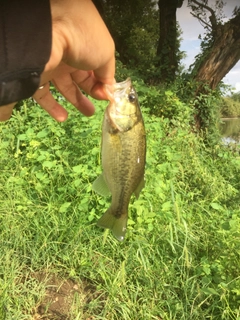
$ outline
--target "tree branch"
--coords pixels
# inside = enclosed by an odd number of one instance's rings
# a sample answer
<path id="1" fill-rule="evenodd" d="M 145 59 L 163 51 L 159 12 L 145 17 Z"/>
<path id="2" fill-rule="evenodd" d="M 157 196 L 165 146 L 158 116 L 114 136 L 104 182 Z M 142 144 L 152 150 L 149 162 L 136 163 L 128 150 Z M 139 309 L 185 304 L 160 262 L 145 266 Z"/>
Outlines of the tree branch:
<path id="1" fill-rule="evenodd" d="M 210 7 L 196 0 L 191 0 L 191 2 L 207 10 L 211 13 L 211 15 L 209 19 L 211 23 L 212 29 L 215 30 L 216 30 L 218 24 L 217 23 L 216 15 L 215 14 L 214 10 Z M 205 22 L 206 21 L 200 20 L 202 19 L 198 17 L 196 17 L 209 27 L 210 25 Z"/>
<path id="2" fill-rule="evenodd" d="M 201 23 L 208 28 L 210 31 L 212 28 L 213 27 L 201 18 L 195 14 L 191 12 L 190 13 L 191 15 L 196 18 L 201 22 L 199 23 L 203 22 Z"/>

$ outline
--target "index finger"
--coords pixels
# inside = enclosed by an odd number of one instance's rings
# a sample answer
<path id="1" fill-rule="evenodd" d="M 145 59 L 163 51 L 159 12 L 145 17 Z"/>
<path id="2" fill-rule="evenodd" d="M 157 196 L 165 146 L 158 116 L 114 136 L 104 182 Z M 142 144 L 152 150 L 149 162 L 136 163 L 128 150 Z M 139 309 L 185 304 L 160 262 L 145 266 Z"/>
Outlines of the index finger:
<path id="1" fill-rule="evenodd" d="M 100 100 L 108 100 L 108 95 L 106 94 L 105 85 L 107 84 L 111 84 L 115 83 L 115 79 L 113 78 L 96 78 L 94 71 L 84 72 L 85 71 L 75 70 L 77 71 L 71 73 L 72 80 L 77 84 L 79 88 L 81 88 L 84 92 L 88 94 L 94 98 Z"/>
<path id="2" fill-rule="evenodd" d="M 93 73 L 97 81 L 97 82 L 101 82 L 103 84 L 107 84 L 111 85 L 115 83 L 115 77 L 114 79 L 115 73 L 115 58 L 113 55 L 112 58 L 104 65 L 94 70 L 93 69 Z"/>

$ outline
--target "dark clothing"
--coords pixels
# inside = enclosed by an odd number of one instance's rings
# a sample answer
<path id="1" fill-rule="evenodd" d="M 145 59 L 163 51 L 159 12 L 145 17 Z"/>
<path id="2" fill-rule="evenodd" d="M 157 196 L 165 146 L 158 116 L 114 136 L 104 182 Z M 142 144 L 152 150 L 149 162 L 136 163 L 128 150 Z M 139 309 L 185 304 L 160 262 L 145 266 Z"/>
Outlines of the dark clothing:
<path id="1" fill-rule="evenodd" d="M 51 53 L 52 33 L 51 13 L 49 0 L 0 0 L 0 106 L 14 102 L 32 96 L 39 86 L 40 80 L 40 76 L 44 69 L 45 65 L 48 61 Z"/>

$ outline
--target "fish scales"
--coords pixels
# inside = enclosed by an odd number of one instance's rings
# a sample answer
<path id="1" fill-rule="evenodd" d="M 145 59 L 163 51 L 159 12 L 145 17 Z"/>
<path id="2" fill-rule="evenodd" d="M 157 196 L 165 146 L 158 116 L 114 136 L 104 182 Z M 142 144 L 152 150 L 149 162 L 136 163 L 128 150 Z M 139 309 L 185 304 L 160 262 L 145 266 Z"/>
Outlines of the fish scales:
<path id="1" fill-rule="evenodd" d="M 114 98 L 110 103 L 105 112 L 102 130 L 102 155 L 103 181 L 107 186 L 112 196 L 111 206 L 101 218 L 98 222 L 99 226 L 111 229 L 115 237 L 119 240 L 123 240 L 126 232 L 128 213 L 128 207 L 132 193 L 138 195 L 144 184 L 144 175 L 146 148 L 146 141 L 144 125 L 141 112 L 139 106 L 136 92 L 132 86 L 129 78 L 126 81 L 117 85 L 117 89 Z M 97 191 L 96 183 L 94 190 Z"/>
<path id="2" fill-rule="evenodd" d="M 120 209 L 115 211 L 115 215 L 124 208 L 125 209 L 128 205 L 131 196 L 141 181 L 144 170 L 144 164 L 142 161 L 140 164 L 136 163 L 139 156 L 139 151 L 143 148 L 145 143 L 144 139 L 132 139 L 132 132 L 128 131 L 116 135 L 109 133 L 110 137 L 114 135 L 113 139 L 118 140 L 116 144 L 116 142 L 107 143 L 109 142 L 103 142 L 103 171 L 109 171 L 105 178 L 109 184 L 109 188 L 111 192 L 112 196 L 112 207 Z M 141 126 L 141 123 L 137 123 L 136 126 Z M 119 145 L 125 148 L 119 148 Z"/>

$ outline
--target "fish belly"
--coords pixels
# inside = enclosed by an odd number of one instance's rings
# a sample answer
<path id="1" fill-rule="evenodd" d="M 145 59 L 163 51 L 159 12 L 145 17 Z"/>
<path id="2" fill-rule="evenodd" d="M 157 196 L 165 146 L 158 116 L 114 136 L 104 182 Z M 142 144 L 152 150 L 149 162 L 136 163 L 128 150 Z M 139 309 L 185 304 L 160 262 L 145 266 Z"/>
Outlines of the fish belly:
<path id="1" fill-rule="evenodd" d="M 102 162 L 104 177 L 112 195 L 112 203 L 115 207 L 119 207 L 120 203 L 124 207 L 128 206 L 128 203 L 132 194 L 136 189 L 143 178 L 145 163 L 145 134 L 143 130 L 143 124 L 140 122 L 130 130 L 126 132 L 120 132 L 113 134 L 106 132 L 103 134 L 102 151 Z"/>

